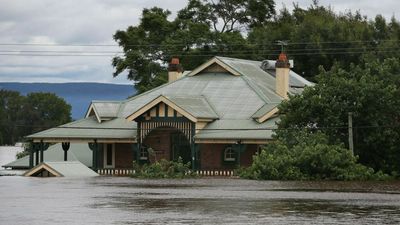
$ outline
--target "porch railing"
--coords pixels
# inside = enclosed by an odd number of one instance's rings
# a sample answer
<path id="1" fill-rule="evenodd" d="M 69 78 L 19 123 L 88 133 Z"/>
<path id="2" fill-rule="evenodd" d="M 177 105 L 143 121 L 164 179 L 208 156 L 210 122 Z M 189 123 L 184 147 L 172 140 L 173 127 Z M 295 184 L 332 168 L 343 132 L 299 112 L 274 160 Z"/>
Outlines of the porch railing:
<path id="1" fill-rule="evenodd" d="M 135 170 L 131 169 L 100 169 L 96 171 L 99 175 L 108 176 L 129 176 L 135 174 Z M 228 177 L 232 177 L 236 175 L 233 170 L 199 170 L 195 172 L 200 176 L 204 176 L 206 177 L 215 176 Z"/>

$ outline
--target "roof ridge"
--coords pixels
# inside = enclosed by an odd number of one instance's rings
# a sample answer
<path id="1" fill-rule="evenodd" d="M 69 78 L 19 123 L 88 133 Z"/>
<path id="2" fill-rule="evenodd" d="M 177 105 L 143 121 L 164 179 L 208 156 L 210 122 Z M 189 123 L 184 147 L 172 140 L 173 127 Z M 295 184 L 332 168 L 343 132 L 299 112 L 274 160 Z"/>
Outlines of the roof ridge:
<path id="1" fill-rule="evenodd" d="M 244 61 L 257 62 L 261 63 L 263 61 L 254 60 L 246 59 L 236 58 L 221 56 L 214 56 L 217 58 L 226 59 L 238 61 Z"/>
<path id="2" fill-rule="evenodd" d="M 92 100 L 91 103 L 96 103 L 105 102 L 116 103 L 120 103 L 124 100 Z"/>
<path id="3" fill-rule="evenodd" d="M 215 108 L 209 101 L 206 96 L 202 95 L 200 96 L 203 96 L 205 100 L 212 110 L 218 117 L 219 119 L 220 117 L 220 116 L 217 112 Z"/>
<path id="4" fill-rule="evenodd" d="M 246 75 L 242 75 L 241 77 L 252 90 L 266 103 L 269 103 L 267 102 L 272 100 L 270 99 L 266 96 L 258 89 L 257 85 L 254 84 Z"/>

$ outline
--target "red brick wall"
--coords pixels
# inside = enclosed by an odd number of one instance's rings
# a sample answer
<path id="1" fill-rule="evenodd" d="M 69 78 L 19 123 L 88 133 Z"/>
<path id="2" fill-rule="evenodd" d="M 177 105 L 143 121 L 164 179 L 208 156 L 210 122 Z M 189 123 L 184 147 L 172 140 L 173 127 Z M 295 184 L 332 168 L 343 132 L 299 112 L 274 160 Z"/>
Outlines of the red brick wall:
<path id="1" fill-rule="evenodd" d="M 171 133 L 173 133 L 177 131 L 175 130 L 168 130 L 162 129 L 164 130 L 154 130 L 147 136 L 143 142 L 145 146 L 150 147 L 155 151 L 157 160 L 163 159 L 170 160 L 171 160 L 171 137 L 170 139 Z M 154 157 L 150 156 L 150 162 L 154 162 Z"/>
<path id="2" fill-rule="evenodd" d="M 237 168 L 237 163 L 229 162 L 227 163 L 223 161 L 223 152 L 225 148 L 231 146 L 230 144 L 200 144 L 200 153 L 201 165 L 201 169 L 205 170 L 214 169 L 233 169 Z M 240 159 L 240 165 L 245 167 L 251 165 L 252 161 L 252 156 L 256 153 L 258 145 L 247 145 L 245 152 L 241 154 Z"/>
<path id="3" fill-rule="evenodd" d="M 133 154 L 132 144 L 118 143 L 116 143 L 115 146 L 115 168 L 132 168 L 133 156 L 134 152 Z"/>

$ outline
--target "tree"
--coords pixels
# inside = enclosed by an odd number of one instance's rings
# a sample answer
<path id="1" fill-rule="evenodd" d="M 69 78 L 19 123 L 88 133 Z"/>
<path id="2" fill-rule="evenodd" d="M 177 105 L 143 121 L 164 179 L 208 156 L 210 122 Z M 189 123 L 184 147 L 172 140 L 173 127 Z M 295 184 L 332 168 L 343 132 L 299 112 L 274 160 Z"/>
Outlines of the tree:
<path id="1" fill-rule="evenodd" d="M 18 124 L 21 124 L 21 118 L 24 112 L 23 108 L 24 102 L 24 97 L 19 94 L 18 92 L 14 91 L 2 90 L 1 88 L 0 93 L 0 135 L 1 133 L 0 141 L 0 145 L 7 145 L 14 144 L 19 136 L 21 136 L 21 130 Z"/>
<path id="2" fill-rule="evenodd" d="M 227 55 L 235 57 L 246 57 L 243 52 L 251 50 L 241 31 L 256 27 L 261 26 L 274 15 L 274 2 L 270 0 L 226 0 L 214 1 L 190 0 L 187 6 L 180 10 L 176 18 L 171 21 L 167 19 L 171 12 L 156 7 L 143 10 L 139 26 L 130 26 L 124 31 L 119 30 L 114 35 L 114 39 L 122 48 L 124 52 L 123 56 L 114 57 L 112 64 L 115 69 L 114 77 L 127 72 L 128 79 L 133 80 L 138 94 L 151 89 L 167 81 L 167 73 L 166 66 L 173 56 L 179 56 L 185 70 L 191 70 L 214 55 Z"/>
<path id="3" fill-rule="evenodd" d="M 45 129 L 64 124 L 71 121 L 71 106 L 67 104 L 65 100 L 57 96 L 53 93 L 37 92 L 39 93 L 31 93 L 26 96 L 24 107 L 24 111 L 29 113 L 25 114 L 23 118 L 23 124 L 27 125 L 25 131 L 24 129 L 24 134 L 29 134 L 38 132 Z"/>
<path id="4" fill-rule="evenodd" d="M 398 58 L 382 60 L 370 59 L 359 66 L 351 65 L 347 71 L 336 65 L 329 71 L 322 70 L 317 77 L 317 85 L 306 88 L 301 95 L 290 96 L 289 100 L 282 103 L 279 107 L 282 114 L 278 128 L 282 128 L 281 133 L 288 129 L 308 128 L 310 132 L 321 131 L 328 136 L 331 144 L 346 143 L 348 139 L 347 126 L 347 119 L 349 111 L 353 113 L 353 122 L 355 137 L 354 143 L 355 153 L 359 156 L 360 162 L 377 170 L 382 170 L 387 173 L 395 172 L 399 174 L 400 170 L 399 162 L 400 158 L 400 98 L 400 62 Z"/>
<path id="5" fill-rule="evenodd" d="M 67 104 L 64 100 L 51 93 L 32 93 L 22 97 L 17 91 L 0 90 L 0 145 L 12 145 L 19 141 L 26 135 L 30 134 L 49 128 L 63 124 L 71 121 L 71 106 Z"/>

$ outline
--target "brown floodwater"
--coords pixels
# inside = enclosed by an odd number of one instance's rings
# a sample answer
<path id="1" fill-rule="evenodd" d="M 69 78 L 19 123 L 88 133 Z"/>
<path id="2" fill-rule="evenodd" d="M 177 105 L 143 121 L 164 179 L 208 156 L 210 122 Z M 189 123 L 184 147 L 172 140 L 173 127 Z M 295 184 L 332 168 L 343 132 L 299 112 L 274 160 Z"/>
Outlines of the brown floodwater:
<path id="1" fill-rule="evenodd" d="M 365 224 L 400 224 L 400 182 L 293 182 L 255 181 L 236 179 L 196 179 L 174 180 L 143 180 L 119 177 L 101 177 L 80 179 L 58 178 L 27 178 L 26 177 L 0 177 L 0 224 L 141 224 L 350 224 L 354 225 Z"/>

